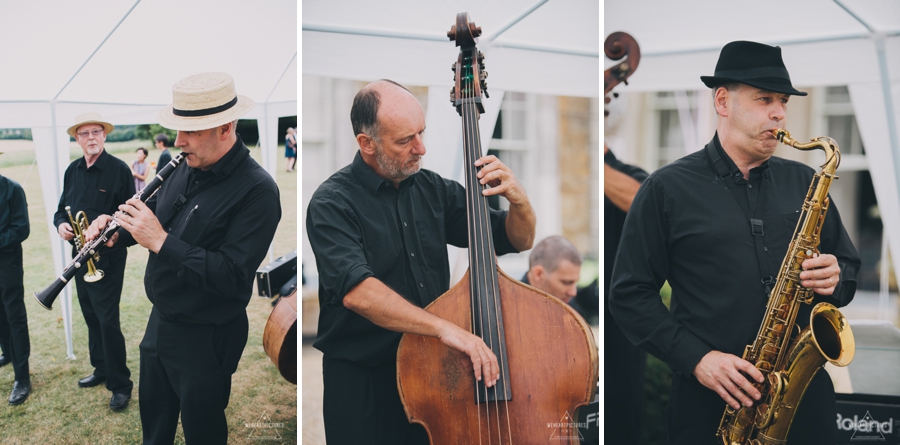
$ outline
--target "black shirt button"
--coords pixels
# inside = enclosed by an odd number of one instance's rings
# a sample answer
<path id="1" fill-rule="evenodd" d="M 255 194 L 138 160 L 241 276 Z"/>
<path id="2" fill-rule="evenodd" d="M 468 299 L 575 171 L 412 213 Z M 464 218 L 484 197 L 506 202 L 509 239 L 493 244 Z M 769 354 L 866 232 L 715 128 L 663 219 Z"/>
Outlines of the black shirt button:
<path id="1" fill-rule="evenodd" d="M 751 188 L 752 190 L 752 184 L 748 184 L 748 188 Z"/>
<path id="2" fill-rule="evenodd" d="M 419 283 L 420 287 L 420 288 L 424 288 L 424 284 L 423 283 Z"/>
<path id="3" fill-rule="evenodd" d="M 414 253 L 410 253 L 411 257 L 415 257 L 415 254 Z"/>
<path id="4" fill-rule="evenodd" d="M 407 227 L 407 223 L 405 222 L 403 222 L 403 226 L 406 227 Z"/>

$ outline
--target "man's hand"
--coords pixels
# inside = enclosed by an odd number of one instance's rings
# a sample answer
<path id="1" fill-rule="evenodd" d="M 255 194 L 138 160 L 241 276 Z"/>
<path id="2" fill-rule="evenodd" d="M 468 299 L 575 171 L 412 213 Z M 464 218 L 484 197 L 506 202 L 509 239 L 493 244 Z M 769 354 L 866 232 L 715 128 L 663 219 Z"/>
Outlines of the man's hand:
<path id="1" fill-rule="evenodd" d="M 466 331 L 450 322 L 444 323 L 444 325 L 438 337 L 442 343 L 451 348 L 466 354 L 470 360 L 473 367 L 476 380 L 481 381 L 484 375 L 486 387 L 492 387 L 499 378 L 499 366 L 496 356 L 480 337 Z"/>
<path id="2" fill-rule="evenodd" d="M 86 242 L 92 241 L 101 234 L 101 233 L 107 226 L 112 219 L 109 215 L 99 215 L 91 224 L 88 229 L 84 234 Z M 118 239 L 118 233 L 115 233 L 104 245 L 112 248 Z"/>
<path id="3" fill-rule="evenodd" d="M 527 203 L 528 199 L 523 186 L 519 182 L 509 168 L 493 155 L 489 155 L 476 160 L 474 165 L 481 168 L 477 174 L 480 183 L 484 185 L 488 185 L 492 188 L 485 189 L 483 193 L 486 196 L 499 195 L 503 196 L 513 205 Z"/>
<path id="4" fill-rule="evenodd" d="M 117 216 L 120 226 L 129 232 L 138 244 L 156 253 L 158 253 L 167 237 L 167 233 L 163 229 L 155 215 L 144 202 L 135 198 L 130 198 L 126 203 L 119 206 L 119 210 Z"/>
<path id="5" fill-rule="evenodd" d="M 840 268 L 838 264 L 837 259 L 834 255 L 826 254 L 822 254 L 806 260 L 801 264 L 804 270 L 800 275 L 801 285 L 810 288 L 816 293 L 822 295 L 832 295 L 840 279 Z"/>
<path id="6" fill-rule="evenodd" d="M 763 383 L 763 374 L 750 363 L 736 356 L 717 351 L 711 351 L 700 360 L 693 372 L 698 381 L 706 387 L 713 390 L 734 409 L 739 409 L 742 402 L 745 406 L 752 406 L 753 402 L 750 397 L 758 401 L 761 396 L 759 392 L 744 375 L 745 374 L 756 380 L 756 382 Z"/>
<path id="7" fill-rule="evenodd" d="M 58 232 L 61 238 L 66 241 L 70 241 L 74 238 L 74 234 L 73 229 L 69 223 L 65 222 L 60 224 L 58 228 Z"/>

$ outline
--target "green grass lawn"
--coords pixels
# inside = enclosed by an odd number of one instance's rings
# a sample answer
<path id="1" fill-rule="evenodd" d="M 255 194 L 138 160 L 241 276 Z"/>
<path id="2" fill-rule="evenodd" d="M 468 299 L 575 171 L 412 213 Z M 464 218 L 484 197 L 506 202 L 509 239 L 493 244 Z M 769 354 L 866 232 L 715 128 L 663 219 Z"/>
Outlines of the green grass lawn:
<path id="1" fill-rule="evenodd" d="M 93 369 L 89 363 L 87 331 L 72 284 L 73 341 L 76 359 L 68 361 L 60 300 L 55 301 L 52 312 L 45 310 L 33 298 L 32 293 L 42 290 L 55 279 L 39 175 L 36 164 L 32 169 L 33 151 L 0 154 L 0 174 L 22 183 L 28 199 L 31 234 L 24 244 L 25 296 L 31 343 L 30 367 L 33 390 L 28 400 L 22 405 L 14 407 L 0 401 L 0 444 L 134 444 L 142 441 L 139 408 L 139 346 L 152 305 L 145 296 L 142 277 L 149 252 L 139 246 L 130 247 L 121 302 L 121 326 L 126 341 L 127 361 L 135 386 L 131 403 L 126 410 L 116 413 L 107 408 L 111 393 L 102 386 L 84 389 L 77 386 L 77 380 L 91 373 Z M 233 381 L 230 403 L 226 411 L 229 428 L 229 444 L 297 443 L 297 386 L 284 380 L 263 350 L 262 336 L 271 307 L 270 300 L 257 297 L 255 291 L 247 310 L 250 326 L 248 342 Z M 297 249 L 297 175 L 284 171 L 283 148 L 279 148 L 277 182 L 280 189 L 283 215 L 274 239 L 273 251 L 275 258 Z M 131 141 L 126 143 L 106 144 L 108 151 L 130 165 L 136 158 L 134 150 L 138 147 L 152 148 L 150 141 Z M 7 398 L 14 379 L 12 366 L 0 367 L 0 396 Z M 174 443 L 185 443 L 180 426 Z M 155 162 L 160 152 L 151 149 L 149 159 Z M 261 151 L 251 147 L 251 154 L 259 161 Z M 256 427 L 260 422 L 270 424 L 270 428 Z"/>

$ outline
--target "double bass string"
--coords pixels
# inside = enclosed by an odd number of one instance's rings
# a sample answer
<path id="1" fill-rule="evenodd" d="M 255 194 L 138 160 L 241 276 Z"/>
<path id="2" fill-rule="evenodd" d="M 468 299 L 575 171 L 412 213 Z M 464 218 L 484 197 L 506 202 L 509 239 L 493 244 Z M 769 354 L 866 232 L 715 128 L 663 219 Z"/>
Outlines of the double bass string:
<path id="1" fill-rule="evenodd" d="M 477 274 L 477 268 L 472 266 L 477 265 L 477 249 L 473 250 L 477 244 L 477 235 L 478 225 L 473 220 L 476 211 L 474 191 L 477 187 L 477 178 L 474 171 L 474 161 L 471 152 L 471 143 L 468 139 L 469 135 L 470 108 L 467 104 L 466 79 L 462 77 L 464 73 L 460 69 L 460 90 L 462 115 L 464 156 L 466 160 L 467 192 L 467 209 L 471 226 L 469 231 L 470 261 L 470 284 L 472 327 L 473 334 L 477 324 L 481 329 L 481 333 L 484 333 L 483 317 L 475 315 L 481 313 L 477 303 L 478 287 L 479 281 Z M 482 428 L 481 421 L 481 394 L 478 387 L 478 382 L 474 381 L 478 414 L 479 432 Z M 490 408 L 487 404 L 486 408 L 488 434 L 490 438 Z M 485 402 L 488 398 L 487 388 L 485 388 Z M 481 443 L 481 434 L 479 434 L 479 443 Z"/>
<path id="2" fill-rule="evenodd" d="M 477 310 L 477 322 L 480 329 L 479 334 L 483 340 L 487 340 L 489 347 L 493 346 L 493 337 L 490 329 L 486 329 L 485 324 L 484 308 L 480 296 L 486 296 L 487 290 L 484 286 L 485 278 L 480 272 L 486 270 L 484 254 L 484 224 L 481 216 L 484 206 L 479 204 L 486 200 L 478 192 L 484 189 L 479 183 L 474 165 L 476 159 L 474 135 L 472 129 L 476 121 L 476 110 L 474 102 L 474 93 L 469 78 L 466 74 L 462 79 L 462 89 L 463 101 L 462 105 L 466 156 L 470 171 L 469 180 L 470 223 L 472 224 L 470 247 L 471 269 L 473 273 L 471 279 L 472 286 L 473 318 Z M 489 390 L 485 384 L 484 391 L 487 426 L 488 439 L 492 444 L 491 421 L 492 416 L 489 395 Z M 479 402 L 479 430 L 481 429 L 480 408 Z M 476 381 L 476 394 L 480 395 Z M 482 382 L 488 377 L 483 375 Z"/>
<path id="3" fill-rule="evenodd" d="M 481 277 L 480 283 L 483 287 L 483 295 L 490 300 L 483 302 L 485 307 L 479 308 L 489 311 L 493 309 L 492 317 L 494 324 L 493 329 L 484 329 L 484 310 L 479 311 L 482 334 L 488 333 L 487 339 L 492 350 L 498 349 L 498 361 L 500 365 L 504 405 L 507 416 L 506 422 L 510 441 L 512 436 L 508 409 L 509 385 L 504 370 L 507 365 L 504 360 L 505 356 L 501 333 L 500 306 L 497 271 L 494 266 L 493 245 L 490 232 L 486 232 L 490 224 L 488 202 L 483 194 L 475 194 L 487 188 L 481 185 L 473 171 L 470 182 L 472 197 L 472 208 L 475 221 L 475 232 L 480 234 L 472 245 L 479 247 L 473 256 L 480 266 L 478 270 L 487 271 L 487 276 Z M 463 103 L 463 111 L 464 125 L 468 124 L 471 131 L 465 131 L 468 161 L 473 167 L 475 159 L 482 154 L 479 127 L 477 123 L 479 115 L 475 101 L 475 84 L 477 80 L 474 75 L 464 77 L 468 87 L 464 91 L 464 98 L 469 99 Z M 498 441 L 502 442 L 502 429 L 500 421 L 500 408 L 496 403 L 497 386 L 494 386 Z M 488 404 L 487 408 L 488 426 L 488 434 L 490 438 L 490 409 Z M 477 62 L 476 51 L 473 47 L 471 51 L 473 65 Z M 485 396 L 487 400 L 488 387 L 485 386 Z"/>

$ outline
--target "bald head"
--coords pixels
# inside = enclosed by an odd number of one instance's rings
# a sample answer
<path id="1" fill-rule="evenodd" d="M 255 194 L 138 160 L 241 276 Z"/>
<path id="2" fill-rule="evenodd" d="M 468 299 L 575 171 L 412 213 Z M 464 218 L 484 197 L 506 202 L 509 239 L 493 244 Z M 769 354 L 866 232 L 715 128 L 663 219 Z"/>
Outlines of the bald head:
<path id="1" fill-rule="evenodd" d="M 393 99 L 407 95 L 415 99 L 411 92 L 401 85 L 391 80 L 381 79 L 367 85 L 356 94 L 351 110 L 351 122 L 355 135 L 365 134 L 374 139 L 379 141 L 379 130 L 378 115 L 382 102 L 393 102 Z"/>

